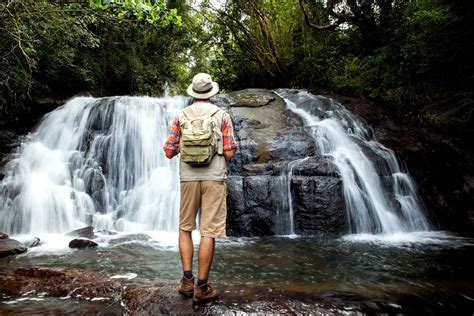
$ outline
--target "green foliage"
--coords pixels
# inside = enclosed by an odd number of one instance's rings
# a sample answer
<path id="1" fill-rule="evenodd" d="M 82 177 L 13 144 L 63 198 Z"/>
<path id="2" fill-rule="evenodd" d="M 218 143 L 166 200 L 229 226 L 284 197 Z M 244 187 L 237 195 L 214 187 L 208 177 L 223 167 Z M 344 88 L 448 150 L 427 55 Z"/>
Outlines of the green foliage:
<path id="1" fill-rule="evenodd" d="M 0 30 L 4 35 L 0 40 L 0 118 L 0 126 L 13 125 L 26 112 L 36 110 L 30 108 L 31 100 L 45 97 L 66 98 L 80 92 L 86 91 L 99 95 L 122 94 L 159 94 L 163 92 L 167 82 L 176 80 L 180 74 L 174 65 L 180 62 L 181 55 L 179 49 L 181 39 L 182 20 L 175 8 L 168 9 L 164 1 L 102 1 L 96 0 L 83 4 L 73 3 L 59 4 L 46 1 L 14 2 L 0 4 Z"/>
<path id="2" fill-rule="evenodd" d="M 218 9 L 209 4 L 203 15 L 212 23 L 207 36 L 214 39 L 211 43 L 213 54 L 201 67 L 210 69 L 230 89 L 256 86 L 273 88 L 283 85 L 298 87 L 325 89 L 352 96 L 361 97 L 384 107 L 389 115 L 403 119 L 409 118 L 413 123 L 460 130 L 472 129 L 474 52 L 472 42 L 474 26 L 472 2 L 466 0 L 458 1 L 439 0 L 351 2 L 353 7 L 343 7 L 344 1 L 337 1 L 333 10 L 338 11 L 346 23 L 331 31 L 317 31 L 314 25 L 328 25 L 335 21 L 335 17 L 328 16 L 326 1 L 307 0 L 305 7 L 311 26 L 305 21 L 298 0 L 285 0 L 279 1 L 261 0 L 255 1 L 227 0 L 224 8 Z"/>
<path id="3" fill-rule="evenodd" d="M 394 0 L 352 1 L 352 7 L 344 7 L 345 1 L 335 1 L 333 9 L 341 14 L 346 22 L 328 31 L 318 31 L 313 27 L 332 24 L 336 18 L 328 14 L 328 1 L 304 0 L 310 24 L 306 21 L 299 0 L 228 0 L 215 7 L 215 1 L 200 1 L 200 10 L 190 5 L 196 1 L 174 0 L 89 0 L 76 3 L 40 0 L 0 4 L 0 93 L 0 104 L 3 122 L 15 120 L 32 99 L 47 96 L 68 97 L 84 90 L 97 95 L 128 94 L 158 95 L 167 90 L 181 93 L 196 72 L 210 72 L 224 91 L 252 87 L 272 88 L 284 86 L 323 89 L 364 98 L 385 108 L 389 115 L 412 119 L 416 123 L 450 129 L 466 130 L 472 125 L 474 52 L 472 42 L 474 26 L 472 1 L 464 0 Z"/>

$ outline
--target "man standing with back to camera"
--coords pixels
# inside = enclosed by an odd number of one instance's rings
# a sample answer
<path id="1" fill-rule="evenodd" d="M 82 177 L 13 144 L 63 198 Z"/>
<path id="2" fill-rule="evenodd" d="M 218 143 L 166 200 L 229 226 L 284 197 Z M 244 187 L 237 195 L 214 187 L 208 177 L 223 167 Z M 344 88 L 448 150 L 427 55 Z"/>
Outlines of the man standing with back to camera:
<path id="1" fill-rule="evenodd" d="M 179 236 L 179 248 L 183 272 L 179 289 L 179 293 L 186 298 L 193 298 L 193 303 L 198 304 L 216 300 L 219 296 L 219 291 L 212 288 L 208 281 L 208 277 L 214 255 L 215 237 L 226 237 L 226 222 L 227 208 L 226 204 L 227 190 L 227 161 L 234 156 L 237 145 L 235 140 L 232 122 L 228 113 L 211 103 L 209 99 L 220 91 L 217 83 L 212 81 L 211 76 L 202 72 L 194 76 L 192 83 L 187 90 L 188 95 L 194 98 L 194 102 L 173 119 L 170 133 L 163 149 L 169 159 L 180 153 L 180 195 Z M 191 232 L 196 229 L 196 217 L 198 212 L 200 208 L 200 232 L 201 236 L 198 255 L 198 279 L 196 285 L 192 270 L 194 247 Z M 196 141 L 197 135 L 213 134 L 209 145 L 201 145 L 209 143 L 207 139 Z M 202 151 L 211 153 L 206 155 Z M 207 130 L 209 133 L 200 133 Z"/>

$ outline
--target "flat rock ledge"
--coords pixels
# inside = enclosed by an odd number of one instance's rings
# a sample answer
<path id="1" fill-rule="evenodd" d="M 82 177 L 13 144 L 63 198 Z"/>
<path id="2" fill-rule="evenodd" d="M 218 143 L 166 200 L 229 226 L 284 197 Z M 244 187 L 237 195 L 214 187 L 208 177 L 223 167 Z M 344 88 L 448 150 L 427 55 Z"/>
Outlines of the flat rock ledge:
<path id="1" fill-rule="evenodd" d="M 70 269 L 53 269 L 28 267 L 9 270 L 0 270 L 0 302 L 8 305 L 9 301 L 39 297 L 43 299 L 55 298 L 75 300 L 79 303 L 94 302 L 94 310 L 103 309 L 126 315 L 159 315 L 163 314 L 182 315 L 226 315 L 309 314 L 313 315 L 368 314 L 384 313 L 393 314 L 407 313 L 412 314 L 419 314 L 416 307 L 418 303 L 425 304 L 427 299 L 436 299 L 435 289 L 423 289 L 407 284 L 398 286 L 406 287 L 401 295 L 392 289 L 393 284 L 383 285 L 373 288 L 370 292 L 358 291 L 350 284 L 323 283 L 311 288 L 288 285 L 280 289 L 261 286 L 251 286 L 220 284 L 214 284 L 221 292 L 219 301 L 202 305 L 193 305 L 191 300 L 182 298 L 177 292 L 178 286 L 177 282 L 159 282 L 149 285 L 137 284 L 112 278 L 104 272 L 82 271 Z M 67 303 L 62 307 L 52 307 L 51 312 L 63 314 L 71 303 Z M 398 304 L 407 300 L 414 300 L 412 305 L 407 308 Z M 470 309 L 474 306 L 471 301 L 464 303 L 464 308 Z M 439 307 L 435 304 L 426 310 L 439 311 Z M 49 310 L 43 310 L 44 314 Z"/>
<path id="2" fill-rule="evenodd" d="M 4 302 L 20 297 L 35 296 L 68 299 L 74 299 L 85 301 L 95 298 L 100 298 L 105 306 L 114 305 L 122 310 L 124 314 L 176 314 L 185 315 L 208 314 L 212 315 L 250 313 L 289 313 L 294 314 L 323 312 L 328 309 L 315 301 L 309 296 L 302 301 L 291 297 L 287 297 L 276 291 L 268 291 L 268 289 L 254 288 L 243 289 L 221 284 L 216 285 L 221 291 L 221 300 L 205 305 L 193 305 L 192 300 L 183 298 L 177 293 L 178 283 L 162 283 L 151 286 L 133 285 L 114 279 L 102 272 L 83 271 L 68 269 L 18 268 L 11 271 L 0 271 L 0 300 Z"/>

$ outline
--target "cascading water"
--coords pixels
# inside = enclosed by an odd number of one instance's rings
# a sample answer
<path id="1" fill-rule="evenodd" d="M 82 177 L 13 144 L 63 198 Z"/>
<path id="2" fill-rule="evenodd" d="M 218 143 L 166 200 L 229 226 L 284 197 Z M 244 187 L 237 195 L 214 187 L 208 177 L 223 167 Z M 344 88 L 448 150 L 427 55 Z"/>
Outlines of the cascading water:
<path id="1" fill-rule="evenodd" d="M 187 104 L 187 99 L 183 97 L 148 98 L 144 97 L 115 97 L 102 99 L 86 98 L 75 98 L 46 116 L 38 128 L 22 146 L 18 154 L 5 166 L 6 174 L 0 186 L 0 231 L 14 234 L 23 233 L 58 233 L 92 224 L 97 229 L 113 229 L 123 231 L 152 230 L 173 231 L 177 229 L 179 197 L 178 159 L 169 160 L 165 157 L 162 148 L 173 115 Z"/>
<path id="2" fill-rule="evenodd" d="M 294 216 L 293 204 L 291 190 L 291 181 L 294 167 L 305 161 L 309 159 L 309 157 L 304 158 L 296 160 L 290 162 L 287 167 L 286 174 L 286 188 L 288 203 L 289 226 L 289 230 L 290 236 L 295 235 L 295 231 Z"/>
<path id="3" fill-rule="evenodd" d="M 417 195 L 415 186 L 409 175 L 401 170 L 393 152 L 375 140 L 372 129 L 360 119 L 352 114 L 341 104 L 331 99 L 313 95 L 305 91 L 280 89 L 276 91 L 286 101 L 288 108 L 300 115 L 311 129 L 317 144 L 317 149 L 320 155 L 331 157 L 333 161 L 338 168 L 343 182 L 345 203 L 352 233 L 376 233 L 391 234 L 403 232 L 425 231 L 429 230 L 429 224 L 424 214 L 422 203 Z"/>

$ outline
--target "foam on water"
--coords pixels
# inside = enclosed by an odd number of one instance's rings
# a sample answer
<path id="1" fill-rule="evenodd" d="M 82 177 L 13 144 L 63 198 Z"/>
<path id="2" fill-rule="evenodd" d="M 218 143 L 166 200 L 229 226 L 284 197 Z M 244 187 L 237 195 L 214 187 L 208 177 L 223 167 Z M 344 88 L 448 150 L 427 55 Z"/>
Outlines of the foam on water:
<path id="1" fill-rule="evenodd" d="M 469 246 L 474 245 L 474 241 L 468 238 L 456 236 L 448 232 L 442 231 L 421 231 L 419 232 L 386 234 L 354 234 L 346 235 L 341 238 L 342 241 L 358 243 L 370 243 L 385 246 L 403 246 L 412 244 L 443 245 L 453 247 Z"/>

